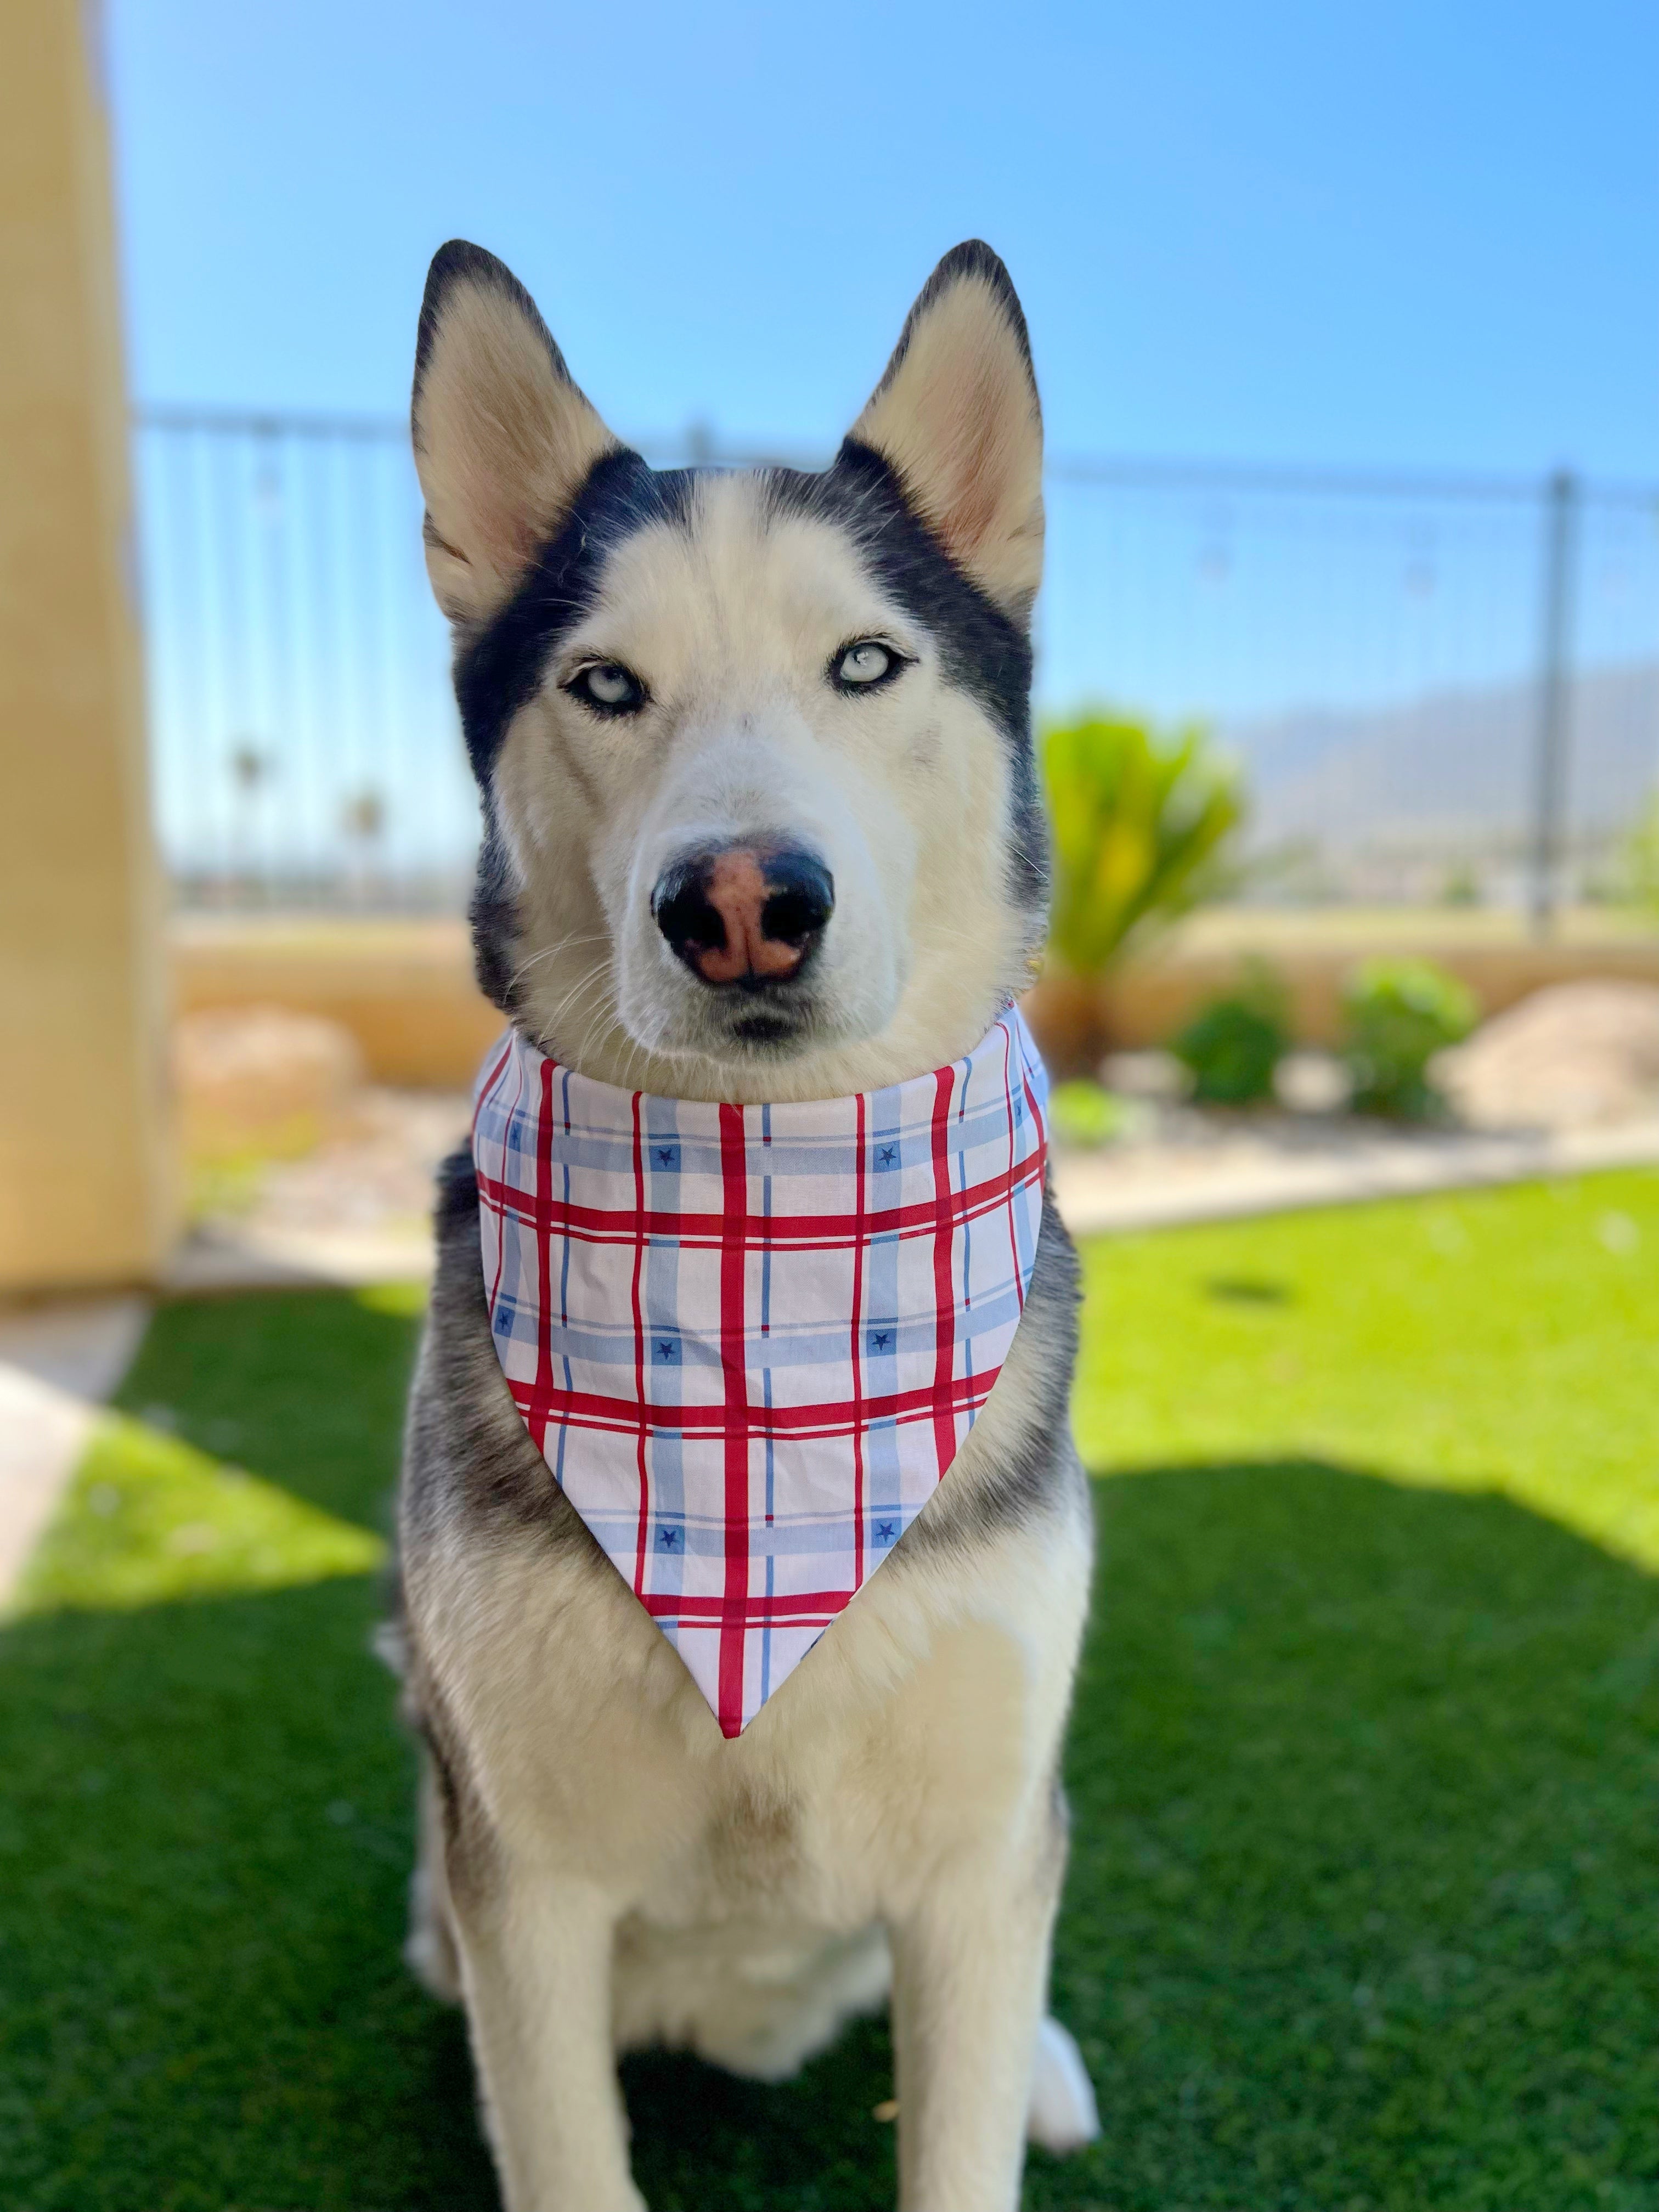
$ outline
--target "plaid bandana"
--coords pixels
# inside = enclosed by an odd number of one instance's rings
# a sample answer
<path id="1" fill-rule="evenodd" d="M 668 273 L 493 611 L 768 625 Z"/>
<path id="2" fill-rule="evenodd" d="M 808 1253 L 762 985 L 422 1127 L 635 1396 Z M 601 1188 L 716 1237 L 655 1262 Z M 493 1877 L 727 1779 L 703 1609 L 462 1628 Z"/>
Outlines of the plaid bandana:
<path id="1" fill-rule="evenodd" d="M 1011 1009 L 968 1056 L 935 1073 L 857 1097 L 789 1105 L 706 1104 L 630 1093 L 574 1073 L 511 1031 L 485 1062 L 473 1118 L 483 1261 L 494 1344 L 516 1404 L 560 1487 L 685 1663 L 729 1738 L 739 1733 L 886 1557 L 943 1478 L 990 1392 L 1013 1339 L 1034 1263 L 1044 1179 L 1046 1076 L 1023 1019 Z"/>

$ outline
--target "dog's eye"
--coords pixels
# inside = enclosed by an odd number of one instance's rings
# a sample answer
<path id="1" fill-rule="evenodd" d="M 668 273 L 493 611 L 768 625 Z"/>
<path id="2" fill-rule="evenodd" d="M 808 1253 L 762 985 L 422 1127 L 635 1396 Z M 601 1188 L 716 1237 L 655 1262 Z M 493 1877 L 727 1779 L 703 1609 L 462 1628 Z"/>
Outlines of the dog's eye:
<path id="1" fill-rule="evenodd" d="M 893 649 L 874 640 L 864 640 L 850 645 L 842 652 L 834 667 L 834 679 L 840 687 L 848 689 L 867 689 L 896 674 L 903 664 Z"/>
<path id="2" fill-rule="evenodd" d="M 604 714 L 622 714 L 635 713 L 645 702 L 645 690 L 639 679 L 618 663 L 595 663 L 580 669 L 564 688 L 574 696 Z"/>

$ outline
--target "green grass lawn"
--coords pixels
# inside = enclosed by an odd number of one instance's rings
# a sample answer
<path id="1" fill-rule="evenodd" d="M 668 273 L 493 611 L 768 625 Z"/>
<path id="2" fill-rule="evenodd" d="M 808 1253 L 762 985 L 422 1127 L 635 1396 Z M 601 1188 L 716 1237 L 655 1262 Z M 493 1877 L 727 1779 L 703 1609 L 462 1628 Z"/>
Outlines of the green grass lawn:
<path id="1" fill-rule="evenodd" d="M 1032 2158 L 1026 2203 L 1113 2212 L 1659 2212 L 1659 1996 L 1654 1839 L 1659 1741 L 1659 1176 L 1627 1172 L 1573 1183 L 1105 1241 L 1092 1245 L 1079 1431 L 1100 1481 L 1101 1581 L 1067 1759 L 1076 1820 L 1054 1990 L 1100 2087 L 1105 2140 L 1074 2162 Z M 22 2212 L 477 2212 L 495 2204 L 459 2021 L 411 1984 L 397 1960 L 410 1852 L 410 1760 L 368 1641 L 380 1604 L 366 1540 L 384 1529 L 415 1322 L 398 1301 L 339 1293 L 184 1302 L 160 1314 L 121 1397 L 137 1428 L 106 1431 L 0 1642 L 0 2206 Z M 784 2089 L 757 2089 L 665 2056 L 625 2069 L 639 2175 L 655 2212 L 890 2205 L 892 2133 L 870 2117 L 891 2083 L 884 2028 L 872 2023 Z"/>

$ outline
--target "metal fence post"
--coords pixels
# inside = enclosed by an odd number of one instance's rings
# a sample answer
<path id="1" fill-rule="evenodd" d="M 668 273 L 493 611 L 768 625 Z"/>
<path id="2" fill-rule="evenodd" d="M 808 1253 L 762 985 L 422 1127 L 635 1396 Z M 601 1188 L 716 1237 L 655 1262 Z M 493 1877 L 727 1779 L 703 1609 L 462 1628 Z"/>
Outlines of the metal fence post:
<path id="1" fill-rule="evenodd" d="M 1542 599 L 1537 682 L 1536 740 L 1529 904 L 1534 934 L 1542 939 L 1551 933 L 1559 890 L 1558 876 L 1565 841 L 1565 807 L 1570 733 L 1571 640 L 1577 550 L 1579 486 L 1571 472 L 1561 470 L 1547 481 L 1543 495 Z"/>

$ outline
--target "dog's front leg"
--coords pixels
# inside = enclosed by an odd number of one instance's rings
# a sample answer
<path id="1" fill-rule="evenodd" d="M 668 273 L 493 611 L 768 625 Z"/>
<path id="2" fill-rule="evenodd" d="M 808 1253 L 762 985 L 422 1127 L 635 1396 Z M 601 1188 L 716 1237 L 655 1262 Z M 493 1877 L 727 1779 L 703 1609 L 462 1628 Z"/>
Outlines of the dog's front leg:
<path id="1" fill-rule="evenodd" d="M 895 1962 L 893 2009 L 902 2212 L 1013 2212 L 1018 2204 L 1037 2032 L 1043 2008 L 1061 1850 L 1048 1849 L 1011 1859 L 1000 1853 L 957 1867 L 891 1928 Z"/>
<path id="2" fill-rule="evenodd" d="M 615 2069 L 611 2031 L 611 1965 L 616 1909 L 597 1888 L 497 1863 L 483 1893 L 459 1892 L 454 1899 L 465 2001 L 489 2130 L 500 2172 L 507 2212 L 646 2212 L 629 2171 L 627 2124 Z"/>

